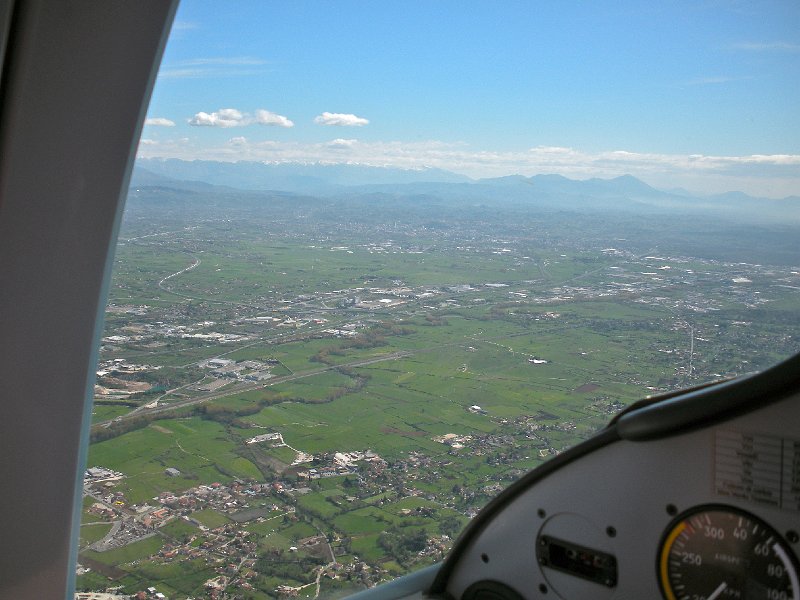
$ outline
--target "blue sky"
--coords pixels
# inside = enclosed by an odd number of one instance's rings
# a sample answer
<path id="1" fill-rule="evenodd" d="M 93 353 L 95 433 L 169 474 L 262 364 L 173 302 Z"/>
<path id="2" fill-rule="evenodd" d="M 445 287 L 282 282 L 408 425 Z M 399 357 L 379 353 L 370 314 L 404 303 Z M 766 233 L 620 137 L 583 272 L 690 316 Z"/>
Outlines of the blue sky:
<path id="1" fill-rule="evenodd" d="M 363 2 L 213 2 L 183 0 L 166 50 L 139 150 L 140 156 L 240 160 L 350 162 L 413 168 L 435 166 L 477 177 L 511 174 L 559 173 L 573 178 L 606 177 L 629 173 L 659 187 L 682 187 L 702 192 L 740 191 L 774 197 L 800 193 L 800 2 L 674 1 L 667 2 L 475 1 Z"/>

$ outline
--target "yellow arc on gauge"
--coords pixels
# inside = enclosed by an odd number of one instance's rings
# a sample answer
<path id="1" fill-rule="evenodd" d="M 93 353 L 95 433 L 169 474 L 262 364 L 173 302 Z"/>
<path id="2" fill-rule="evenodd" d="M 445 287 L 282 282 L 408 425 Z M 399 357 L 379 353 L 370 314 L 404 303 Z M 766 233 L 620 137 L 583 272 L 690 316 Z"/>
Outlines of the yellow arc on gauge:
<path id="1" fill-rule="evenodd" d="M 668 565 L 669 555 L 674 542 L 679 535 L 684 531 L 687 525 L 685 521 L 682 521 L 672 530 L 663 545 L 660 560 L 660 574 L 663 589 L 667 600 L 677 600 L 672 590 L 668 577 Z"/>

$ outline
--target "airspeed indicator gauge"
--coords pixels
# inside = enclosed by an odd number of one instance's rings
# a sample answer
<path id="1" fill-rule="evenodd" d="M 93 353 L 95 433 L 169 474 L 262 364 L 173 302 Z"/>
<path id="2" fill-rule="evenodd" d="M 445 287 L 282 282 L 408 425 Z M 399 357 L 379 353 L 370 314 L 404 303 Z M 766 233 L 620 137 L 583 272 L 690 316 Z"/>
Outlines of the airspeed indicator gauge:
<path id="1" fill-rule="evenodd" d="M 718 505 L 709 505 L 694 508 L 678 516 L 667 529 L 661 543 L 658 559 L 658 574 L 662 592 L 666 600 L 800 600 L 797 560 L 791 549 L 778 532 L 755 516 L 735 508 Z"/>

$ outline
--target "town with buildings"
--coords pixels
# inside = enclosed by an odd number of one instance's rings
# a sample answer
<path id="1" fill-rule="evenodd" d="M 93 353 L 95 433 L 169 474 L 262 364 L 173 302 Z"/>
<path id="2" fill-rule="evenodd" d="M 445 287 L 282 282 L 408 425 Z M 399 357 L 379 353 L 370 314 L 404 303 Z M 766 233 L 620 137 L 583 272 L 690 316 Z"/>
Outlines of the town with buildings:
<path id="1" fill-rule="evenodd" d="M 85 478 L 76 598 L 217 599 L 316 598 L 358 591 L 441 560 L 468 521 L 509 483 L 595 432 L 634 400 L 704 382 L 753 372 L 797 351 L 799 323 L 784 310 L 800 289 L 800 269 L 780 259 L 736 261 L 695 240 L 692 253 L 666 243 L 654 244 L 648 219 L 607 229 L 584 219 L 581 238 L 570 235 L 576 216 L 508 212 L 464 214 L 431 206 L 403 217 L 361 204 L 279 205 L 267 214 L 255 209 L 233 208 L 222 219 L 214 205 L 199 204 L 192 214 L 154 207 L 134 195 L 121 237 L 98 366 L 89 460 Z M 152 217 L 145 208 L 163 216 L 154 233 Z"/>

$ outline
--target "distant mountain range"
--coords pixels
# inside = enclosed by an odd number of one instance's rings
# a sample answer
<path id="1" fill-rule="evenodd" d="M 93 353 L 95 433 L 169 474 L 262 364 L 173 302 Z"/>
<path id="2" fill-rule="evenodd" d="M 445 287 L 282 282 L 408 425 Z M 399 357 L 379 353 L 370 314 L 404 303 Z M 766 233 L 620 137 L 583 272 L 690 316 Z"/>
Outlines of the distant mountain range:
<path id="1" fill-rule="evenodd" d="M 559 175 L 511 176 L 474 180 L 462 175 L 435 168 L 412 170 L 364 165 L 239 162 L 185 161 L 174 159 L 140 159 L 136 162 L 131 183 L 131 188 L 154 187 L 197 192 L 226 191 L 277 192 L 329 198 L 361 196 L 372 196 L 378 201 L 443 202 L 454 206 L 491 205 L 499 202 L 533 206 L 548 210 L 603 210 L 632 211 L 656 215 L 701 213 L 714 214 L 727 219 L 800 223 L 800 197 L 794 196 L 779 200 L 752 197 L 739 191 L 711 196 L 694 196 L 684 190 L 660 191 L 629 175 L 608 179 L 573 180 Z"/>
<path id="2" fill-rule="evenodd" d="M 136 164 L 154 174 L 180 180 L 198 181 L 242 189 L 290 191 L 304 193 L 330 191 L 335 188 L 375 184 L 403 184 L 423 182 L 460 183 L 472 181 L 468 177 L 436 168 L 428 168 L 416 170 L 348 164 L 302 163 L 268 163 L 249 161 L 228 162 L 206 161 L 184 161 L 176 159 L 138 159 Z"/>

